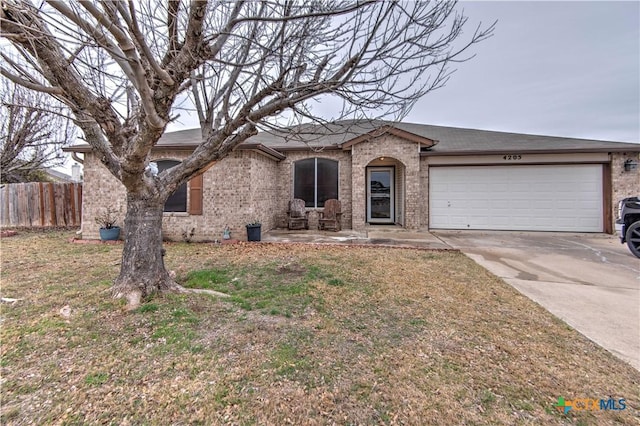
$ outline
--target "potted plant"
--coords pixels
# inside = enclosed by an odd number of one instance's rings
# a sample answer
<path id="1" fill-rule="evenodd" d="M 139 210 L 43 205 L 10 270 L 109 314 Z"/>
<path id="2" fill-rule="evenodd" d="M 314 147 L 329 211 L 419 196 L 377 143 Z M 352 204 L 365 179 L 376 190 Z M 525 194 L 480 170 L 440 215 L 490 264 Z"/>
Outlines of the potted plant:
<path id="1" fill-rule="evenodd" d="M 254 221 L 246 224 L 247 236 L 247 240 L 250 241 L 261 241 L 261 223 L 256 220 Z"/>
<path id="2" fill-rule="evenodd" d="M 117 219 L 117 211 L 108 206 L 102 213 L 95 217 L 95 221 L 100 227 L 99 231 L 100 235 L 100 239 L 103 241 L 109 241 L 118 240 L 120 232 L 120 227 L 116 225 Z"/>

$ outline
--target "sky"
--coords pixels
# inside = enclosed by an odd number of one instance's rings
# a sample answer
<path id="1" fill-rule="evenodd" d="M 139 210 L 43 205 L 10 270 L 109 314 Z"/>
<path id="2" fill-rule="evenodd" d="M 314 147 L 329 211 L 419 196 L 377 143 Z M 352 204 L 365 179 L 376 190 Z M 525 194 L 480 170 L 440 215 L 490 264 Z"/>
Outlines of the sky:
<path id="1" fill-rule="evenodd" d="M 462 1 L 457 5 L 469 19 L 464 37 L 469 37 L 480 22 L 486 26 L 498 21 L 492 37 L 472 47 L 469 53 L 476 56 L 460 64 L 445 87 L 429 93 L 419 101 L 402 121 L 415 123 L 522 133 L 640 143 L 640 1 L 512 1 Z M 198 123 L 194 113 L 190 118 L 183 113 L 179 121 L 170 124 L 168 131 L 197 127 Z M 315 111 L 322 115 L 322 109 L 328 113 L 337 106 L 324 102 Z"/>
<path id="2" fill-rule="evenodd" d="M 471 60 L 457 65 L 457 69 L 445 87 L 430 93 L 416 103 L 412 111 L 403 120 L 407 122 L 488 130 L 640 143 L 640 1 L 461 1 L 458 6 L 469 18 L 465 36 L 470 36 L 478 23 L 488 25 L 498 20 L 493 37 L 472 47 L 470 53 L 476 55 Z M 198 127 L 196 116 L 186 117 L 184 111 L 179 121 L 171 124 L 167 131 Z"/>
<path id="3" fill-rule="evenodd" d="M 427 94 L 403 121 L 446 126 L 627 142 L 640 142 L 640 2 L 586 1 L 547 2 L 531 1 L 473 1 L 458 4 L 469 18 L 468 32 L 481 20 L 485 25 L 498 20 L 493 37 L 473 47 L 474 58 L 459 65 L 446 87 Z"/>

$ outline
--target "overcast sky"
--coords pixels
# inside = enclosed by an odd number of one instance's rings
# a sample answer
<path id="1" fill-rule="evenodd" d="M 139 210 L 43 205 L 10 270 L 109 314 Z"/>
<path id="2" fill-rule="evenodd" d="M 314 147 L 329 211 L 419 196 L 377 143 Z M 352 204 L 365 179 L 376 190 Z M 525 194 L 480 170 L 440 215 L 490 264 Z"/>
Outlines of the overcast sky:
<path id="1" fill-rule="evenodd" d="M 446 87 L 429 94 L 419 102 L 404 121 L 448 126 L 619 141 L 640 142 L 640 2 L 586 1 L 552 2 L 510 1 L 476 1 L 459 3 L 469 17 L 468 32 L 479 21 L 489 24 L 497 19 L 498 23 L 493 37 L 474 47 L 475 58 L 460 65 Z"/>
<path id="2" fill-rule="evenodd" d="M 471 51 L 476 56 L 469 61 L 457 65 L 457 69 L 446 86 L 428 94 L 418 102 L 404 121 L 409 122 L 457 127 L 640 143 L 640 1 L 516 1 L 463 1 L 458 5 L 469 18 L 464 37 L 468 38 L 480 21 L 486 25 L 498 21 L 493 37 L 473 47 Z M 169 131 L 198 126 L 197 116 L 184 114 L 178 121 L 170 124 Z M 321 114 L 336 108 L 325 100 L 315 111 Z"/>
<path id="3" fill-rule="evenodd" d="M 404 121 L 436 125 L 525 133 L 640 143 L 640 2 L 636 1 L 469 1 L 458 4 L 469 18 L 467 37 L 481 20 L 486 25 L 498 20 L 494 36 L 472 48 L 477 57 L 460 65 L 447 85 L 420 100 Z M 169 125 L 169 131 L 198 126 L 196 114 L 189 117 L 184 113 L 178 121 Z"/>

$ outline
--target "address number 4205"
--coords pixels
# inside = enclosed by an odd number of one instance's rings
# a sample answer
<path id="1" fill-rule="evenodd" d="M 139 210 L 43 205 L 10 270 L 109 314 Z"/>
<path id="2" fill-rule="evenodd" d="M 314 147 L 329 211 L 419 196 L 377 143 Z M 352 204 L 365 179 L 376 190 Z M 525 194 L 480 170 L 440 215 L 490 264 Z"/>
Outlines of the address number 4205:
<path id="1" fill-rule="evenodd" d="M 505 160 L 521 160 L 522 158 L 522 156 L 520 155 L 504 155 L 503 158 Z"/>

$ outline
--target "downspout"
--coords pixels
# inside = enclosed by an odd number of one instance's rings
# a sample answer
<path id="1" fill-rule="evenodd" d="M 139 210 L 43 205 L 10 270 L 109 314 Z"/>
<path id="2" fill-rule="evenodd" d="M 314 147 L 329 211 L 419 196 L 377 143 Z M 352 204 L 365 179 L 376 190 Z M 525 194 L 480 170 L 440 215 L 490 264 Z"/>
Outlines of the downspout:
<path id="1" fill-rule="evenodd" d="M 84 159 L 83 159 L 79 157 L 77 152 L 73 151 L 71 153 L 71 158 L 77 162 L 81 164 L 84 164 Z"/>

